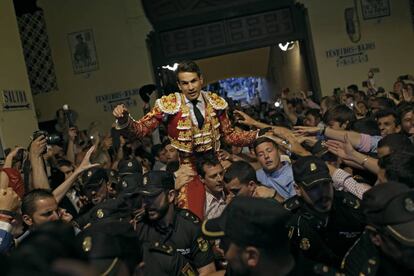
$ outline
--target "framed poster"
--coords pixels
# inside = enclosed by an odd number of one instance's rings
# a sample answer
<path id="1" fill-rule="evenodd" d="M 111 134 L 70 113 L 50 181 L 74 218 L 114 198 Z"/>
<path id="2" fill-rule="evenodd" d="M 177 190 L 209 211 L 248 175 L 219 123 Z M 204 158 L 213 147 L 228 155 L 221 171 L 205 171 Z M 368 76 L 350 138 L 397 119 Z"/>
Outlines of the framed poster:
<path id="1" fill-rule="evenodd" d="M 365 20 L 378 18 L 388 16 L 390 16 L 390 4 L 389 0 L 361 0 L 361 6 L 363 17 Z"/>
<path id="2" fill-rule="evenodd" d="M 92 29 L 69 33 L 68 35 L 69 47 L 70 49 L 73 68 L 75 74 L 79 74 L 93 71 L 98 70 L 98 63 L 95 44 Z"/>

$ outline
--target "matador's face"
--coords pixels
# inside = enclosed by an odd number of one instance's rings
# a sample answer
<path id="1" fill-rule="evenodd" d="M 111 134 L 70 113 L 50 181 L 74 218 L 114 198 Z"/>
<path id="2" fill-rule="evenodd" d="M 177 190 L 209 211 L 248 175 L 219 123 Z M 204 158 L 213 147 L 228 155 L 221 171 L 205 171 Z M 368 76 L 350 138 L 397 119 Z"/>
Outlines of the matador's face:
<path id="1" fill-rule="evenodd" d="M 178 81 L 177 83 L 180 89 L 187 99 L 191 101 L 196 99 L 199 97 L 201 89 L 203 85 L 203 78 L 196 73 L 194 72 L 182 72 L 178 73 Z"/>

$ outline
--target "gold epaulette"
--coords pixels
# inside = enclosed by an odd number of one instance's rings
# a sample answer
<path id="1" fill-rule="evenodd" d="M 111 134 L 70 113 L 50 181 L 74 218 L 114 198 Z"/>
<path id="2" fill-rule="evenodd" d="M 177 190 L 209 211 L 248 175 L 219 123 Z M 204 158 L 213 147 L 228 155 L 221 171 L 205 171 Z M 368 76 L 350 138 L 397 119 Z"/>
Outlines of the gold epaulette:
<path id="1" fill-rule="evenodd" d="M 180 109 L 181 105 L 181 98 L 180 94 L 176 92 L 165 96 L 163 96 L 159 99 L 156 100 L 155 106 L 158 106 L 160 110 L 164 113 L 172 115 L 177 113 Z"/>
<path id="2" fill-rule="evenodd" d="M 228 107 L 228 103 L 221 97 L 217 94 L 212 92 L 205 92 L 205 94 L 204 94 L 209 103 L 212 105 L 215 110 L 223 110 L 227 108 Z"/>

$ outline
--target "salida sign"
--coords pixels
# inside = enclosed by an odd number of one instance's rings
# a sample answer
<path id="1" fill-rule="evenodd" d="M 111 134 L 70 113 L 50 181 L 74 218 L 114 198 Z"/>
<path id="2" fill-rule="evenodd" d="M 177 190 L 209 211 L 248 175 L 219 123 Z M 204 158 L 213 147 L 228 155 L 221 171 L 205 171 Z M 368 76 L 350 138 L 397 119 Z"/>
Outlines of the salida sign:
<path id="1" fill-rule="evenodd" d="M 5 89 L 2 91 L 3 101 L 3 109 L 7 111 L 8 110 L 15 110 L 28 109 L 30 108 L 30 104 L 27 97 L 26 92 L 23 90 L 9 90 Z"/>

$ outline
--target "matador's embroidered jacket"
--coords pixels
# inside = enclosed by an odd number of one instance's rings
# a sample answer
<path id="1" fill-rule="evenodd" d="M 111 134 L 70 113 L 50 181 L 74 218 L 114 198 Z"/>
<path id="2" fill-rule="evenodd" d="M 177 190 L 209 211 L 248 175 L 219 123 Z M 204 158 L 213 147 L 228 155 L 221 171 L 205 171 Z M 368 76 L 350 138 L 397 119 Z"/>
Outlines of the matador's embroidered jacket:
<path id="1" fill-rule="evenodd" d="M 180 93 L 175 93 L 162 97 L 156 101 L 154 108 L 142 118 L 137 121 L 130 120 L 124 131 L 130 136 L 139 138 L 151 134 L 154 129 L 165 119 L 168 124 L 167 132 L 173 146 L 181 152 L 189 153 L 198 152 L 205 152 L 211 150 L 218 151 L 220 147 L 220 137 L 223 136 L 225 142 L 231 145 L 240 146 L 246 146 L 252 143 L 256 137 L 257 132 L 251 131 L 235 131 L 232 127 L 226 113 L 227 103 L 224 99 L 215 93 L 209 92 L 201 91 L 205 104 L 204 124 L 201 129 L 191 121 L 190 109 L 185 103 L 185 96 Z"/>

